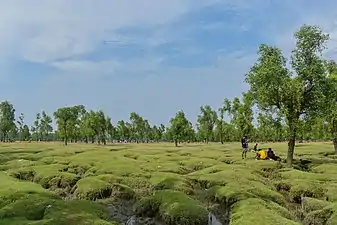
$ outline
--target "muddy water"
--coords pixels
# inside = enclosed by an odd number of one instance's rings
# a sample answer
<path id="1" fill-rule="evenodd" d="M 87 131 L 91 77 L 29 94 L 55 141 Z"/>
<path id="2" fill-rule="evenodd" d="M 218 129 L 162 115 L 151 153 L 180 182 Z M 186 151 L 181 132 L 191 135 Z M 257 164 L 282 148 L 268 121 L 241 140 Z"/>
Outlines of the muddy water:
<path id="1" fill-rule="evenodd" d="M 133 216 L 129 218 L 125 224 L 126 225 L 165 225 L 164 223 L 159 221 L 160 220 L 152 219 L 144 219 L 138 218 L 135 216 Z M 222 225 L 222 224 L 213 214 L 209 213 L 208 218 L 208 223 L 204 225 Z"/>
<path id="2" fill-rule="evenodd" d="M 128 219 L 132 217 L 134 213 L 133 210 L 133 205 L 131 202 L 125 201 L 119 201 L 112 204 L 109 204 L 107 208 L 108 210 L 110 219 L 121 223 L 125 223 Z"/>
<path id="3" fill-rule="evenodd" d="M 152 218 L 138 218 L 135 216 L 133 216 L 129 218 L 125 224 L 126 225 L 165 225 L 165 223 L 164 223 L 158 219 Z"/>
<path id="4" fill-rule="evenodd" d="M 222 223 L 214 216 L 216 215 L 214 215 L 210 213 L 209 212 L 208 219 L 209 217 L 208 222 L 208 224 L 206 225 L 222 225 Z"/>

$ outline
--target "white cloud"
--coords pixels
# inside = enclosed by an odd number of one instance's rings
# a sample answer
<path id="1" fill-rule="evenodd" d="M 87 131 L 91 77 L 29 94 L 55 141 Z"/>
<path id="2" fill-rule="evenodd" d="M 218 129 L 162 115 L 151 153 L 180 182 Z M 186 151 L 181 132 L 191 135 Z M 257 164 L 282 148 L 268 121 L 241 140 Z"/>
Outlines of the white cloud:
<path id="1" fill-rule="evenodd" d="M 46 62 L 78 55 L 90 52 L 99 44 L 105 40 L 112 40 L 121 38 L 115 37 L 114 31 L 117 29 L 130 26 L 147 25 L 158 25 L 173 21 L 186 12 L 213 4 L 217 4 L 229 7 L 233 7 L 235 10 L 244 9 L 253 4 L 245 1 L 239 1 L 235 4 L 230 1 L 224 0 L 199 1 L 185 0 L 172 0 L 168 1 L 146 0 L 137 1 L 131 0 L 118 1 L 114 0 L 60 0 L 56 1 L 50 0 L 16 0 L 6 1 L 2 0 L 0 3 L 0 12 L 1 16 L 0 25 L 0 47 L 2 54 L 10 54 L 14 53 L 27 60 L 38 62 Z M 160 32 L 146 42 L 154 45 L 167 42 L 170 36 Z M 253 3 L 260 2 L 262 0 L 257 0 Z"/>
<path id="2" fill-rule="evenodd" d="M 96 45 L 102 41 L 113 37 L 109 37 L 116 29 L 129 26 L 162 24 L 172 20 L 192 9 L 200 7 L 205 5 L 205 3 L 197 3 L 191 0 L 174 0 L 168 1 L 146 0 L 139 1 L 127 0 L 122 1 L 112 0 L 60 0 L 56 1 L 50 0 L 14 0 L 10 1 L 0 1 L 0 12 L 1 16 L 0 25 L 0 48 L 13 51 L 28 60 L 39 62 L 51 61 L 55 59 L 70 57 L 79 54 L 87 53 L 94 49 Z"/>
<path id="3" fill-rule="evenodd" d="M 68 61 L 55 62 L 51 63 L 51 65 L 69 74 L 78 75 L 98 75 L 113 74 L 119 66 L 120 65 L 117 61 L 109 60 L 96 62 L 92 61 L 84 60 L 80 61 L 72 60 L 66 60 Z"/>
<path id="4" fill-rule="evenodd" d="M 186 0 L 181 1 L 179 0 L 166 1 L 144 0 L 137 3 L 131 0 L 119 1 L 97 0 L 99 1 L 87 0 L 78 1 L 72 0 L 61 0 L 57 1 L 47 0 L 34 0 L 30 1 L 20 0 L 14 0 L 12 1 L 0 1 L 0 8 L 1 18 L 0 25 L 0 31 L 5 31 L 0 33 L 0 46 L 5 46 L 9 44 L 16 47 L 16 49 L 25 59 L 39 62 L 43 62 L 89 52 L 101 41 L 109 37 L 107 31 L 111 32 L 121 27 L 146 24 L 159 24 L 164 23 L 180 15 L 188 10 L 190 1 Z M 20 36 L 20 41 L 16 38 L 11 38 Z"/>
<path id="5" fill-rule="evenodd" d="M 140 76 L 144 74 L 157 72 L 160 70 L 163 59 L 154 57 L 142 57 L 144 58 L 131 59 L 122 61 L 112 60 L 95 61 L 85 60 L 69 60 L 53 62 L 50 65 L 58 69 L 62 70 L 63 75 L 67 76 L 72 74 L 72 76 L 77 75 L 81 76 L 86 75 L 102 76 L 107 75 L 117 75 L 117 73 L 120 75 L 127 75 L 131 74 Z"/>

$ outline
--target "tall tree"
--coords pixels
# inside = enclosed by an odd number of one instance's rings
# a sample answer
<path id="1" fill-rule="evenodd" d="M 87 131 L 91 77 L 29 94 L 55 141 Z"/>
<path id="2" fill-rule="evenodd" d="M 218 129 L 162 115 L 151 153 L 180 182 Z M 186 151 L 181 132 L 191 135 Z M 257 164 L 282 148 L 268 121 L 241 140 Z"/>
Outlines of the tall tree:
<path id="1" fill-rule="evenodd" d="M 225 111 L 223 107 L 221 107 L 218 109 L 219 115 L 216 122 L 215 135 L 220 139 L 218 140 L 222 143 L 220 144 L 224 144 L 225 123 L 224 118 Z"/>
<path id="2" fill-rule="evenodd" d="M 281 51 L 275 47 L 262 44 L 259 49 L 258 53 L 259 57 L 257 63 L 254 65 L 246 76 L 246 80 L 250 86 L 250 91 L 253 95 L 257 104 L 261 110 L 270 111 L 276 110 L 285 117 L 287 123 L 289 136 L 287 162 L 288 166 L 292 166 L 296 136 L 301 115 L 311 113 L 317 110 L 317 102 L 321 97 L 321 83 L 326 79 L 324 63 L 320 56 L 325 43 L 328 39 L 328 35 L 324 34 L 321 29 L 315 26 L 303 25 L 295 34 L 296 42 L 296 46 L 292 53 L 291 60 L 292 72 L 286 66 L 286 60 Z"/>
<path id="3" fill-rule="evenodd" d="M 10 102 L 6 101 L 0 103 L 0 129 L 2 137 L 1 136 L 2 141 L 9 141 L 9 133 L 14 131 L 16 129 L 15 120 L 15 111 L 14 107 Z"/>
<path id="4" fill-rule="evenodd" d="M 193 128 L 191 123 L 186 117 L 185 113 L 182 110 L 177 112 L 175 117 L 170 120 L 170 124 L 168 128 L 168 132 L 171 138 L 174 142 L 176 147 L 177 147 L 179 142 L 183 141 L 187 141 L 189 139 L 193 136 Z"/>
<path id="5" fill-rule="evenodd" d="M 17 122 L 19 131 L 19 137 L 20 141 L 23 141 L 24 140 L 23 136 L 24 126 L 25 125 L 24 122 L 24 115 L 22 112 L 19 117 Z"/>
<path id="6" fill-rule="evenodd" d="M 239 140 L 241 137 L 245 135 L 250 136 L 253 134 L 253 110 L 252 112 L 253 99 L 251 93 L 245 93 L 243 94 L 242 103 L 238 97 L 236 97 L 231 101 L 225 98 L 224 101 L 223 111 L 227 113 L 229 116 L 231 125 L 232 125 L 234 129 L 232 129 L 232 136 L 235 140 Z"/>
<path id="7" fill-rule="evenodd" d="M 330 61 L 325 65 L 327 65 L 328 75 L 328 79 L 326 83 L 325 94 L 326 95 L 320 106 L 324 109 L 323 114 L 323 116 L 328 125 L 332 137 L 335 153 L 336 155 L 337 153 L 337 63 L 334 61 Z"/>
<path id="8" fill-rule="evenodd" d="M 131 137 L 131 125 L 123 120 L 121 120 L 117 122 L 117 130 L 118 136 L 120 141 L 125 141 L 130 139 Z"/>
<path id="9" fill-rule="evenodd" d="M 197 124 L 199 135 L 199 137 L 207 143 L 210 141 L 212 141 L 214 137 L 214 128 L 218 118 L 217 117 L 217 113 L 209 105 L 205 105 L 205 106 L 200 107 L 201 112 L 198 116 L 197 120 Z"/>
<path id="10" fill-rule="evenodd" d="M 41 115 L 42 114 L 38 113 L 36 114 L 36 118 L 31 129 L 32 132 L 34 137 L 35 137 L 36 141 L 40 141 L 42 137 L 41 136 Z"/>
<path id="11" fill-rule="evenodd" d="M 47 141 L 51 132 L 53 131 L 52 122 L 52 118 L 44 111 L 43 110 L 41 114 L 40 125 L 40 130 L 41 138 L 45 140 L 43 141 Z"/>
<path id="12" fill-rule="evenodd" d="M 130 121 L 132 129 L 132 134 L 135 136 L 131 137 L 137 142 L 142 141 L 144 141 L 145 131 L 145 122 L 143 118 L 138 114 L 134 112 L 133 111 L 130 115 Z"/>
<path id="13" fill-rule="evenodd" d="M 106 118 L 106 126 L 108 139 L 112 142 L 116 137 L 116 130 L 111 121 L 111 119 L 108 115 Z"/>
<path id="14" fill-rule="evenodd" d="M 79 123 L 80 137 L 85 143 L 88 143 L 89 139 L 89 138 L 94 136 L 93 132 L 89 127 L 89 114 L 86 112 L 81 119 Z"/>
<path id="15" fill-rule="evenodd" d="M 236 112 L 235 121 L 235 123 L 239 132 L 240 137 L 244 136 L 246 135 L 251 137 L 253 133 L 253 123 L 252 125 L 253 119 L 253 109 L 252 111 L 253 99 L 250 92 L 243 94 L 242 102 L 237 98 L 234 100 L 233 107 Z"/>
<path id="16" fill-rule="evenodd" d="M 27 141 L 31 139 L 31 135 L 28 125 L 25 124 L 23 127 L 22 134 L 22 140 Z"/>
<path id="17" fill-rule="evenodd" d="M 59 108 L 54 114 L 59 131 L 59 135 L 64 139 L 65 146 L 66 144 L 67 146 L 69 137 L 73 137 L 75 132 L 75 128 L 80 124 L 79 115 L 82 114 L 85 110 L 85 109 L 83 105 L 79 105 L 77 106 Z"/>

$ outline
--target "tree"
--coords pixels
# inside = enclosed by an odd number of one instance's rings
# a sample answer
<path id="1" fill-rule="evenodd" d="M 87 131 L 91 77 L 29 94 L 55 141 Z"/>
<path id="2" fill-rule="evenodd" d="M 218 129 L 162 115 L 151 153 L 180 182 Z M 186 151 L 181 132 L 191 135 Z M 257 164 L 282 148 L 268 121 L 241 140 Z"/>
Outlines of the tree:
<path id="1" fill-rule="evenodd" d="M 253 104 L 253 100 L 250 92 L 243 94 L 242 102 L 237 98 L 235 98 L 233 103 L 233 107 L 232 107 L 235 112 L 234 122 L 238 130 L 238 132 L 240 136 L 241 137 L 246 135 L 251 137 L 253 133 L 253 127 L 254 127 L 252 123 L 253 119 L 253 112 L 252 108 Z"/>
<path id="2" fill-rule="evenodd" d="M 226 122 L 224 120 L 224 116 L 225 112 L 224 107 L 220 107 L 218 110 L 219 114 L 219 117 L 217 118 L 215 131 L 214 132 L 216 137 L 220 138 L 218 140 L 222 143 L 220 144 L 224 144 L 224 137 L 226 132 L 225 128 L 226 126 Z"/>
<path id="3" fill-rule="evenodd" d="M 36 140 L 37 141 L 41 140 L 42 136 L 41 138 L 41 115 L 42 114 L 38 113 L 36 115 L 36 120 L 34 122 L 32 127 L 31 128 L 32 133 Z"/>
<path id="4" fill-rule="evenodd" d="M 80 105 L 76 106 L 59 108 L 54 114 L 59 131 L 59 135 L 64 139 L 65 146 L 66 144 L 67 146 L 69 137 L 73 137 L 75 133 L 75 129 L 78 124 L 80 123 L 79 116 L 81 114 L 85 111 L 85 109 L 83 105 Z"/>
<path id="5" fill-rule="evenodd" d="M 44 111 L 43 110 L 41 114 L 40 125 L 40 129 L 39 131 L 41 135 L 41 138 L 45 140 L 43 141 L 47 141 L 48 139 L 49 134 L 53 131 L 52 122 L 52 118 Z"/>
<path id="6" fill-rule="evenodd" d="M 28 125 L 24 125 L 22 131 L 21 135 L 22 140 L 26 141 L 31 139 L 31 133 L 30 133 Z"/>
<path id="7" fill-rule="evenodd" d="M 120 141 L 125 141 L 130 139 L 131 135 L 131 125 L 123 120 L 121 120 L 117 122 L 117 128 L 118 136 Z"/>
<path id="8" fill-rule="evenodd" d="M 178 142 L 185 141 L 186 141 L 193 136 L 193 128 L 191 122 L 190 123 L 186 117 L 185 113 L 182 110 L 177 112 L 175 117 L 170 120 L 170 124 L 168 128 L 168 132 L 171 138 L 174 142 L 176 147 L 178 146 Z"/>
<path id="9" fill-rule="evenodd" d="M 323 115 L 328 126 L 331 134 L 335 152 L 336 155 L 337 153 L 337 63 L 334 61 L 329 61 L 327 64 L 328 75 L 328 79 L 326 83 L 325 93 L 325 97 L 320 106 L 324 109 L 323 111 Z"/>
<path id="10" fill-rule="evenodd" d="M 258 125 L 257 129 L 258 131 L 257 135 L 257 139 L 261 140 L 272 141 L 279 141 L 283 139 L 284 139 L 286 131 L 284 130 L 284 126 L 281 121 L 279 116 L 271 112 L 261 111 L 258 114 L 257 119 Z"/>
<path id="11" fill-rule="evenodd" d="M 92 125 L 94 131 L 96 136 L 96 138 L 99 144 L 103 143 L 105 146 L 106 142 L 107 128 L 107 123 L 105 115 L 103 111 L 99 110 L 98 112 L 94 112 L 92 120 L 94 122 Z"/>
<path id="12" fill-rule="evenodd" d="M 9 141 L 9 133 L 14 131 L 16 130 L 15 119 L 15 111 L 14 107 L 10 102 L 6 101 L 0 103 L 0 124 L 1 140 L 4 141 Z"/>
<path id="13" fill-rule="evenodd" d="M 113 125 L 111 121 L 111 118 L 107 116 L 106 119 L 106 123 L 107 135 L 107 137 L 108 135 L 111 142 L 115 139 L 113 138 L 116 138 L 116 129 Z"/>
<path id="14" fill-rule="evenodd" d="M 25 114 L 21 113 L 17 122 L 19 130 L 19 137 L 20 141 L 22 141 L 24 140 L 23 137 L 24 124 L 25 126 L 24 121 L 24 115 Z"/>
<path id="15" fill-rule="evenodd" d="M 145 137 L 146 127 L 145 127 L 146 125 L 144 120 L 141 116 L 134 112 L 132 112 L 129 118 L 130 118 L 132 134 L 135 136 L 131 137 L 138 143 L 139 141 L 143 142 Z"/>
<path id="16" fill-rule="evenodd" d="M 89 139 L 89 137 L 93 137 L 93 132 L 89 127 L 89 116 L 87 112 L 86 112 L 81 119 L 79 125 L 80 134 L 80 138 L 86 143 L 88 143 Z"/>
<path id="17" fill-rule="evenodd" d="M 291 61 L 292 71 L 286 67 L 286 60 L 281 51 L 275 47 L 262 44 L 259 48 L 258 54 L 259 56 L 257 63 L 252 67 L 246 76 L 246 80 L 250 86 L 250 91 L 253 95 L 260 110 L 272 112 L 276 111 L 285 118 L 288 128 L 289 139 L 288 146 L 287 165 L 292 166 L 297 131 L 299 124 L 299 120 L 302 115 L 314 113 L 317 109 L 319 99 L 322 97 L 321 87 L 322 83 L 326 80 L 324 62 L 321 58 L 320 54 L 324 48 L 324 44 L 328 39 L 328 35 L 324 34 L 321 29 L 315 26 L 304 25 L 295 33 L 296 43 L 296 47 L 292 52 Z"/>
<path id="18" fill-rule="evenodd" d="M 222 110 L 227 113 L 230 118 L 230 122 L 233 127 L 231 131 L 231 135 L 234 140 L 238 140 L 243 136 L 245 135 L 250 136 L 253 134 L 253 129 L 254 127 L 252 123 L 253 119 L 253 113 L 252 109 L 253 103 L 253 99 L 251 93 L 245 93 L 243 94 L 242 103 L 238 97 L 236 97 L 231 101 L 225 97 L 224 102 L 223 108 Z"/>
<path id="19" fill-rule="evenodd" d="M 200 107 L 201 113 L 202 114 L 198 115 L 197 122 L 198 131 L 201 139 L 207 143 L 213 139 L 214 137 L 214 128 L 218 118 L 217 117 L 217 113 L 208 105 Z"/>

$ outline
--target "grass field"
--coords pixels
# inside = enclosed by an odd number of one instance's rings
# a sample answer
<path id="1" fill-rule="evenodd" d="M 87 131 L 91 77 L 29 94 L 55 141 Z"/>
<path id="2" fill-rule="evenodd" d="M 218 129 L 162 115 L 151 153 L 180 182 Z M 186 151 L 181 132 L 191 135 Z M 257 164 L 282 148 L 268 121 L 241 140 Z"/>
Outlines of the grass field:
<path id="1" fill-rule="evenodd" d="M 241 159 L 240 145 L 236 143 L 218 144 L 188 144 L 177 148 L 170 144 L 118 144 L 105 146 L 74 144 L 65 147 L 60 143 L 12 143 L 0 145 L 0 224 L 13 225 L 86 224 L 102 225 L 126 223 L 127 218 L 137 215 L 139 224 L 165 224 L 169 225 L 182 224 L 207 225 L 209 212 L 213 213 L 223 224 L 240 225 L 296 225 L 300 224 L 313 225 L 337 225 L 337 157 L 331 154 L 333 150 L 330 143 L 321 143 L 299 144 L 296 149 L 294 169 L 285 168 L 283 163 L 268 161 L 255 161 L 253 152 L 249 152 L 246 160 Z M 261 144 L 261 147 L 273 147 L 278 155 L 285 158 L 287 143 Z M 307 164 L 299 158 L 309 160 Z"/>

